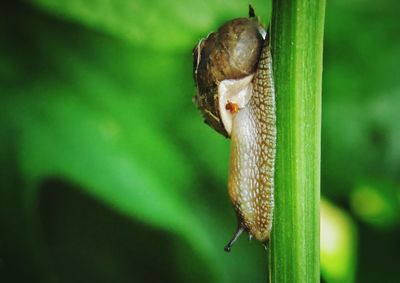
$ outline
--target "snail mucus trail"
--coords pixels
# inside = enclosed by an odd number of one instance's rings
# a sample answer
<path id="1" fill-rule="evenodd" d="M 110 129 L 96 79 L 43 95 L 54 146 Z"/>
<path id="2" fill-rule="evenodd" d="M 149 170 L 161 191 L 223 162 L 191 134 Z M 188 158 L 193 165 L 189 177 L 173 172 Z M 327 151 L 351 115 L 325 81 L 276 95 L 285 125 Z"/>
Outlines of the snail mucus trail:
<path id="1" fill-rule="evenodd" d="M 254 238 L 266 245 L 269 241 L 272 225 L 274 201 L 274 181 L 276 134 L 275 94 L 272 73 L 272 65 L 269 36 L 255 17 L 254 10 L 250 7 L 249 18 L 238 18 L 227 22 L 215 32 L 209 34 L 206 39 L 201 39 L 193 51 L 193 74 L 197 90 L 194 100 L 203 115 L 205 122 L 218 132 L 231 140 L 231 147 L 228 182 L 228 192 L 238 220 L 238 227 L 233 237 L 225 247 L 225 251 L 229 252 L 233 244 L 243 231 L 247 231 L 250 239 Z"/>

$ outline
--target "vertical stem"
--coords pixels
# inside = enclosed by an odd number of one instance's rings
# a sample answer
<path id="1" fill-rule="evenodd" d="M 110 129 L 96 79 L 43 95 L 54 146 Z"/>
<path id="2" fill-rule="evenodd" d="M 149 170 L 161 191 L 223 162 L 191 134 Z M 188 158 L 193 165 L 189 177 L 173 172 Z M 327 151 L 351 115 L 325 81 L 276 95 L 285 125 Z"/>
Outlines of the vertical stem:
<path id="1" fill-rule="evenodd" d="M 273 0 L 272 31 L 272 45 L 274 72 L 277 100 L 277 157 L 276 170 L 275 215 L 271 245 L 270 272 L 271 282 L 320 282 L 319 253 L 319 211 L 320 189 L 320 154 L 322 55 L 325 0 Z"/>

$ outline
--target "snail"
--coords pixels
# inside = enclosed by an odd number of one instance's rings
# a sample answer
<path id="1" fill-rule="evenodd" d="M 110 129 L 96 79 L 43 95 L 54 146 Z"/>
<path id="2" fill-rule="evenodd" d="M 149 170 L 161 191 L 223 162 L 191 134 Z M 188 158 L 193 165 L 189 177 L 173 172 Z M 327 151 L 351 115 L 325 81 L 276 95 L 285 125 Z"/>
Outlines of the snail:
<path id="1" fill-rule="evenodd" d="M 231 148 L 228 179 L 228 193 L 238 220 L 238 227 L 232 238 L 224 248 L 227 253 L 244 230 L 248 233 L 250 239 L 255 238 L 266 246 L 269 241 L 272 227 L 274 200 L 274 184 L 276 133 L 275 93 L 272 72 L 272 62 L 269 36 L 256 18 L 253 8 L 249 7 L 249 18 L 239 18 L 231 20 L 222 25 L 217 31 L 209 34 L 205 39 L 201 39 L 193 50 L 193 75 L 197 91 L 194 101 L 202 113 L 206 123 L 218 132 L 231 140 Z"/>

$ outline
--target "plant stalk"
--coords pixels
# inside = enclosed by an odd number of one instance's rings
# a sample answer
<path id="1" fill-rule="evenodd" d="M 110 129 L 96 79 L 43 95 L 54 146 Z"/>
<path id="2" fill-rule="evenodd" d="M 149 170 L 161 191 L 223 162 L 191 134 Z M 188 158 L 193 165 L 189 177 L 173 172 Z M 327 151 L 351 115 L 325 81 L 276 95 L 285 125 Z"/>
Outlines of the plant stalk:
<path id="1" fill-rule="evenodd" d="M 322 61 L 325 0 L 273 0 L 272 25 L 272 53 L 277 102 L 277 133 L 276 180 L 274 222 L 271 242 L 270 261 L 270 282 L 289 283 L 320 282 L 319 250 L 320 244 L 319 217 L 320 187 L 321 106 Z"/>

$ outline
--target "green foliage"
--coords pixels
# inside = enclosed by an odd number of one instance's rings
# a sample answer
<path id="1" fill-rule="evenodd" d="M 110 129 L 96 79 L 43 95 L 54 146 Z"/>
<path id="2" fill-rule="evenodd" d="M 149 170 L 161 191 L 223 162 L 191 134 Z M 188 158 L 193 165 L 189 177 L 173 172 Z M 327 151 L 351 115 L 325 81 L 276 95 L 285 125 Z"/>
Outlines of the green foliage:
<path id="1" fill-rule="evenodd" d="M 400 101 L 400 86 L 397 73 L 400 56 L 399 52 L 400 38 L 392 35 L 400 33 L 396 10 L 400 7 L 398 2 L 389 0 L 378 3 L 367 1 L 363 3 L 352 1 L 347 2 L 333 1 L 327 3 L 324 57 L 322 131 L 322 194 L 331 198 L 343 208 L 346 208 L 351 217 L 357 221 L 352 228 L 347 222 L 337 231 L 344 237 L 354 242 L 352 249 L 338 256 L 337 260 L 348 263 L 351 268 L 341 268 L 349 274 L 343 273 L 336 278 L 330 277 L 335 268 L 325 266 L 326 282 L 342 282 L 339 278 L 354 278 L 350 282 L 359 282 L 398 281 L 397 268 L 400 256 L 394 251 L 400 249 L 398 240 L 399 235 L 400 183 L 399 174 L 400 162 L 400 130 L 398 126 Z M 357 257 L 352 257 L 353 247 L 357 250 Z M 352 235 L 357 229 L 356 238 Z M 330 260 L 333 266 L 336 260 Z M 350 231 L 346 236 L 344 231 Z"/>
<path id="2" fill-rule="evenodd" d="M 111 282 L 110 278 L 120 278 L 118 282 L 130 282 L 131 274 L 123 268 L 130 260 L 133 270 L 141 270 L 141 263 L 154 257 L 160 258 L 159 265 L 176 272 L 162 281 L 175 281 L 177 276 L 198 281 L 230 282 L 234 279 L 264 281 L 266 274 L 254 272 L 253 267 L 262 270 L 266 260 L 258 245 L 242 245 L 249 254 L 248 265 L 242 266 L 239 260 L 241 249 L 229 256 L 223 252 L 223 247 L 237 224 L 226 194 L 226 175 L 230 143 L 205 126 L 191 101 L 194 91 L 191 73 L 191 48 L 200 36 L 204 36 L 218 20 L 213 15 L 206 25 L 184 14 L 185 7 L 171 5 L 172 10 L 163 10 L 161 5 L 156 8 L 164 13 L 156 17 L 151 5 L 135 3 L 141 9 L 129 11 L 130 7 L 106 8 L 107 15 L 91 18 L 93 7 L 100 8 L 94 3 L 62 1 L 53 1 L 46 9 L 58 16 L 61 11 L 75 20 L 74 24 L 61 21 L 24 4 L 11 4 L 3 10 L 4 21 L 1 50 L 2 74 L 5 79 L 1 86 L 1 117 L 3 165 L 6 185 L 1 189 L 2 227 L 10 235 L 4 239 L 5 253 L 12 255 L 5 263 L 6 276 L 17 279 L 32 278 L 70 282 L 81 273 L 90 281 Z M 95 204 L 78 201 L 76 212 L 70 207 L 75 205 L 62 199 L 80 199 L 89 196 L 105 205 L 99 209 L 103 215 L 105 210 L 115 219 L 127 217 L 131 220 L 117 227 L 116 235 L 103 233 L 102 229 L 114 229 L 105 220 L 104 227 L 93 228 L 99 219 L 77 214 L 87 206 L 96 208 Z M 87 226 L 109 236 L 109 242 L 103 243 L 105 237 L 95 236 L 92 241 L 99 246 L 99 250 L 94 250 L 79 239 L 79 228 Z M 122 261 L 120 255 L 108 252 L 114 247 L 123 249 L 123 245 L 114 243 L 125 233 L 135 236 L 125 240 L 126 249 L 135 251 L 131 256 Z M 55 200 L 62 202 L 51 210 L 45 210 L 47 195 L 55 190 L 61 193 Z M 12 267 L 18 267 L 18 251 L 25 259 L 27 268 L 20 273 L 12 273 Z M 48 214 L 59 215 L 65 226 L 49 221 L 49 226 L 43 224 Z M 150 17 L 144 22 L 133 16 L 130 23 L 119 14 L 128 13 Z M 155 276 L 152 269 L 138 274 L 141 281 L 146 281 Z M 148 45 L 139 38 L 127 35 L 126 29 L 140 31 Z M 21 223 L 9 220 L 10 215 L 20 215 Z M 200 31 L 186 23 L 190 20 L 202 27 Z M 186 12 L 200 16 L 207 12 L 193 13 L 193 7 Z M 234 17 L 231 11 L 226 10 L 224 18 Z M 135 253 L 138 246 L 148 253 Z M 100 4 L 111 5 L 108 1 L 96 1 Z M 241 9 L 246 16 L 247 4 Z M 165 21 L 169 12 L 172 22 Z M 195 264 L 200 270 L 191 272 Z M 63 211 L 69 211 L 73 214 L 65 216 Z M 91 31 L 80 24 L 90 25 Z M 158 255 L 157 250 L 169 252 Z M 177 248 L 158 248 L 164 245 Z M 179 20 L 181 15 L 187 21 Z M 26 239 L 23 234 L 32 235 Z M 69 252 L 68 245 L 75 253 Z"/>
<path id="3" fill-rule="evenodd" d="M 328 282 L 354 282 L 355 278 L 355 270 L 357 250 L 357 236 L 356 225 L 349 215 L 340 209 L 323 199 L 321 199 L 321 273 L 324 279 Z"/>
<path id="4" fill-rule="evenodd" d="M 147 1 L 126 1 L 118 0 L 114 1 L 94 0 L 87 1 L 81 0 L 61 0 L 57 1 L 49 0 L 32 0 L 32 2 L 44 9 L 61 16 L 116 36 L 144 47 L 161 51 L 182 52 L 186 53 L 193 45 L 194 35 L 202 36 L 209 31 L 219 26 L 217 22 L 224 22 L 228 19 L 240 16 L 247 17 L 247 3 L 236 1 L 232 2 L 224 1 L 213 1 L 203 2 L 189 1 L 185 2 Z M 268 13 L 267 7 L 264 2 L 257 0 L 253 4 L 257 9 L 257 15 L 266 21 Z"/>
<path id="5" fill-rule="evenodd" d="M 224 254 L 223 247 L 237 225 L 226 192 L 229 142 L 204 125 L 191 100 L 194 90 L 191 73 L 191 50 L 196 41 L 228 19 L 246 15 L 248 2 L 235 1 L 181 2 L 78 0 L 34 0 L 30 1 L 3 1 L 0 8 L 0 178 L 0 282 L 267 282 L 266 255 L 261 245 L 241 238 L 231 254 Z M 400 60 L 398 51 L 400 30 L 396 12 L 397 1 L 361 5 L 357 2 L 328 2 L 327 12 L 323 93 L 322 189 L 324 194 L 344 208 L 352 204 L 349 214 L 360 228 L 356 280 L 360 282 L 394 281 L 397 271 L 396 261 L 385 258 L 398 259 L 398 218 L 392 216 L 399 201 L 400 129 L 397 125 L 400 103 L 400 87 L 396 71 Z M 391 201 L 380 213 L 390 212 L 390 218 L 379 214 L 379 221 L 367 221 L 365 211 L 353 205 L 360 202 L 359 190 L 365 186 L 373 190 L 387 189 L 380 199 Z M 252 1 L 258 14 L 266 24 L 270 13 L 268 3 Z"/>

